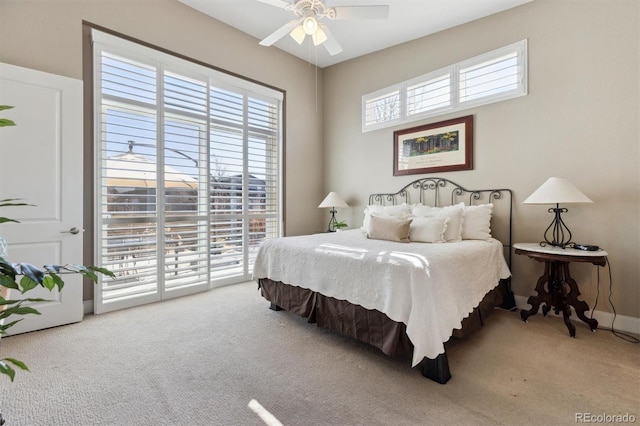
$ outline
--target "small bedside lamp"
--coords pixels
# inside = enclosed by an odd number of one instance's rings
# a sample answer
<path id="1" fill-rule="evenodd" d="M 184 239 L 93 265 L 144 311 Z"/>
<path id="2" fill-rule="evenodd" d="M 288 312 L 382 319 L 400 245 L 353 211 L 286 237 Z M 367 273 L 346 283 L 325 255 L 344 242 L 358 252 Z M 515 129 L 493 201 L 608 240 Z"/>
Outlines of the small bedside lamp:
<path id="1" fill-rule="evenodd" d="M 561 218 L 561 213 L 565 213 L 569 210 L 565 208 L 560 208 L 558 204 L 577 203 L 592 203 L 594 202 L 585 195 L 566 179 L 554 177 L 551 177 L 527 198 L 523 203 L 526 204 L 555 204 L 556 208 L 549 208 L 548 212 L 556 214 L 554 219 L 545 231 L 544 235 L 545 241 L 540 243 L 542 245 L 549 245 L 564 248 L 571 242 L 572 234 Z"/>
<path id="2" fill-rule="evenodd" d="M 335 208 L 349 208 L 348 204 L 335 192 L 330 192 L 326 197 L 320 204 L 317 208 L 330 208 L 331 218 L 328 225 L 328 232 L 334 232 L 337 221 L 335 215 L 336 211 Z"/>

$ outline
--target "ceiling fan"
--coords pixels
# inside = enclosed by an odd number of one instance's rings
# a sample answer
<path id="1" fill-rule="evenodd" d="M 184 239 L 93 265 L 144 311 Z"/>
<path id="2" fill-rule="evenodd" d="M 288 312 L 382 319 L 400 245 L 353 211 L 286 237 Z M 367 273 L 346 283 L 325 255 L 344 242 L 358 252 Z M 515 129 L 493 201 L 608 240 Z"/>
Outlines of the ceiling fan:
<path id="1" fill-rule="evenodd" d="M 302 44 L 307 35 L 310 35 L 315 46 L 323 44 L 331 56 L 341 53 L 343 49 L 331 33 L 326 25 L 319 21 L 325 18 L 330 19 L 384 19 L 388 17 L 389 5 L 344 6 L 327 7 L 322 0 L 258 0 L 258 1 L 293 12 L 298 17 L 287 23 L 262 40 L 259 44 L 265 46 L 270 46 L 289 33 L 298 44 Z"/>

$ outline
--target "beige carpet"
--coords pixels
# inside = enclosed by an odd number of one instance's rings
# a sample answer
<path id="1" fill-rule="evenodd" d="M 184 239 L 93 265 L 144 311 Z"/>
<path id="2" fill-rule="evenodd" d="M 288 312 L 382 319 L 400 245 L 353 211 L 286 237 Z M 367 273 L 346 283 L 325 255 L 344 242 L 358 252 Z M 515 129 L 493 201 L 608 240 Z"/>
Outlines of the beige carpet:
<path id="1" fill-rule="evenodd" d="M 1 356 L 15 355 L 29 364 L 32 373 L 19 373 L 14 383 L 0 377 L 0 404 L 8 425 L 260 425 L 264 422 L 246 405 L 254 398 L 285 425 L 531 425 L 576 424 L 576 413 L 595 415 L 632 414 L 640 423 L 640 348 L 603 330 L 593 333 L 577 321 L 577 338 L 569 338 L 561 319 L 535 315 L 525 324 L 516 312 L 496 311 L 483 329 L 469 338 L 453 342 L 448 351 L 453 378 L 444 386 L 424 378 L 405 360 L 393 360 L 364 344 L 321 330 L 288 313 L 271 311 L 252 282 L 169 301 L 87 318 L 82 323 L 1 339 Z"/>

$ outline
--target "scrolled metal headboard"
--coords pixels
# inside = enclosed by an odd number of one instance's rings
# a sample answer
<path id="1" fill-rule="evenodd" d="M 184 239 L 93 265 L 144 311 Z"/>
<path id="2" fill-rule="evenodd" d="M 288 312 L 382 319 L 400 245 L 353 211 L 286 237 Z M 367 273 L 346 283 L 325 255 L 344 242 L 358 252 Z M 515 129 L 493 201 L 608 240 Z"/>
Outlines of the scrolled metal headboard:
<path id="1" fill-rule="evenodd" d="M 374 193 L 369 196 L 369 204 L 380 205 L 390 205 L 419 203 L 436 207 L 456 204 L 463 202 L 467 205 L 473 205 L 489 203 L 494 204 L 491 226 L 492 234 L 503 243 L 507 253 L 507 261 L 510 268 L 512 267 L 511 260 L 512 232 L 512 220 L 513 212 L 512 191 L 506 188 L 480 189 L 469 190 L 446 178 L 434 177 L 428 177 L 416 180 L 408 184 L 395 193 Z"/>

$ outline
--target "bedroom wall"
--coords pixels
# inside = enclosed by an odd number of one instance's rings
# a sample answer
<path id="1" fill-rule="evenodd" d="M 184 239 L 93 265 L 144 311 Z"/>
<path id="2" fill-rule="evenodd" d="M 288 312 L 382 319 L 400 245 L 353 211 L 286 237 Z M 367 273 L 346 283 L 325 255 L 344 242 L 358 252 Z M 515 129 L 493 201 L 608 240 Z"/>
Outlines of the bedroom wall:
<path id="1" fill-rule="evenodd" d="M 277 49 L 258 46 L 258 40 L 173 0 L 0 0 L 0 61 L 11 64 L 79 79 L 83 79 L 83 60 L 82 27 L 83 20 L 203 62 L 233 73 L 282 89 L 286 92 L 286 142 L 285 175 L 286 185 L 285 232 L 288 236 L 314 232 L 324 218 L 317 206 L 323 198 L 322 168 L 322 104 L 319 98 L 316 111 L 315 69 L 306 62 Z M 93 297 L 92 285 L 85 285 L 85 301 Z M 91 198 L 85 195 L 85 211 L 92 209 Z M 85 219 L 86 239 L 90 237 L 91 222 Z M 322 70 L 318 70 L 318 91 L 322 91 Z M 91 251 L 85 257 L 85 262 L 93 263 Z"/>
<path id="2" fill-rule="evenodd" d="M 353 207 L 338 212 L 352 227 L 361 225 L 363 208 L 370 192 L 395 191 L 414 179 L 427 175 L 393 177 L 393 130 L 474 114 L 474 170 L 438 174 L 470 188 L 507 187 L 514 190 L 514 242 L 538 242 L 552 217 L 546 212 L 549 206 L 523 205 L 522 201 L 550 176 L 566 177 L 593 200 L 595 204 L 571 205 L 564 217 L 577 241 L 601 246 L 608 251 L 613 275 L 613 302 L 618 314 L 638 318 L 640 314 L 640 177 L 639 86 L 640 18 L 639 3 L 635 0 L 536 0 L 531 3 L 458 27 L 327 68 L 324 72 L 324 191 L 337 190 Z M 361 132 L 361 98 L 364 94 L 523 39 L 528 39 L 529 79 L 528 96 L 395 127 L 365 133 Z M 523 256 L 514 256 L 513 285 L 516 295 L 530 296 L 543 269 L 541 264 Z M 571 270 L 585 301 L 593 308 L 598 277 L 594 266 L 573 263 Z M 598 310 L 612 312 L 606 301 L 609 291 L 606 271 L 600 271 L 601 285 Z"/>

